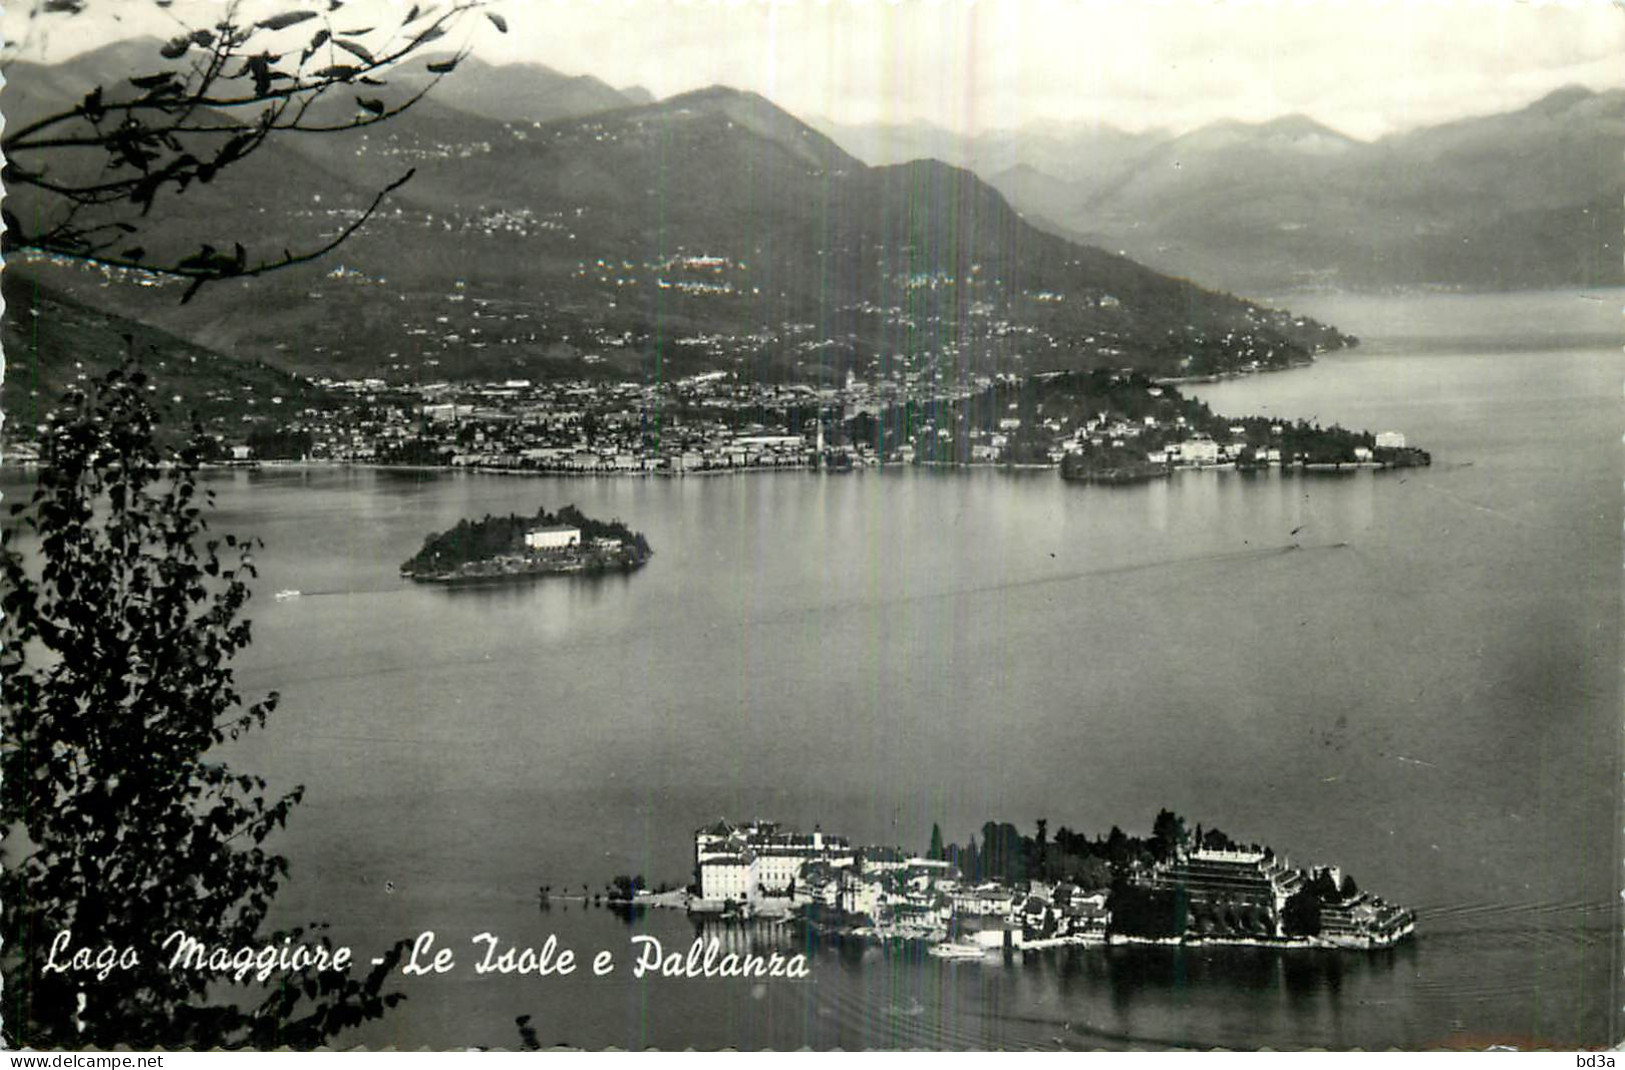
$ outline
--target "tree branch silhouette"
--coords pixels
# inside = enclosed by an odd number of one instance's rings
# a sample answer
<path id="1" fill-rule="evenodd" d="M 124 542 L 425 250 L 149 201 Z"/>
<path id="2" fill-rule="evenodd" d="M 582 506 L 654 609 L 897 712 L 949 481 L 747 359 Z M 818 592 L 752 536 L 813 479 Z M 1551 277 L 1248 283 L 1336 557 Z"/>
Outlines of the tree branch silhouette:
<path id="1" fill-rule="evenodd" d="M 251 159 L 276 137 L 353 132 L 391 121 L 417 104 L 468 55 L 466 39 L 449 56 L 426 63 L 427 82 L 391 99 L 388 72 L 446 38 L 489 0 L 459 0 L 445 7 L 414 5 L 396 25 L 343 28 L 343 0 L 295 3 L 279 14 L 249 22 L 235 1 L 212 27 L 183 29 L 159 48 L 151 70 L 96 86 L 74 105 L 34 119 L 0 136 L 7 189 L 37 194 L 43 209 L 25 214 L 2 208 L 5 233 L 0 248 L 7 254 L 25 251 L 188 280 L 183 304 L 210 282 L 262 275 L 319 259 L 355 235 L 414 174 L 411 170 L 381 189 L 368 207 L 333 238 L 301 249 L 262 253 L 235 239 L 228 251 L 206 243 L 184 253 L 155 254 L 145 239 L 159 229 L 151 213 L 158 202 L 177 198 Z M 87 0 L 37 0 L 28 19 L 71 18 L 89 9 Z M 496 12 L 484 12 L 492 25 L 506 33 L 506 21 Z M 354 97 L 354 109 L 339 117 L 346 105 L 333 103 L 340 94 Z M 6 58 L 7 67 L 20 57 L 15 47 Z"/>

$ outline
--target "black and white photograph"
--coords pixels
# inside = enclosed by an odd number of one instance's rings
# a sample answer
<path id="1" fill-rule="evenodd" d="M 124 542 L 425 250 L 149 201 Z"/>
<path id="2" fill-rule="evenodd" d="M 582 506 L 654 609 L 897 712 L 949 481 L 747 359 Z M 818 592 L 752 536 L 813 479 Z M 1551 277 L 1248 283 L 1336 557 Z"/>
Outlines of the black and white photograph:
<path id="1" fill-rule="evenodd" d="M 1134 4 L 1063 0 L 15 0 L 0 15 L 4 379 L 0 389 L 0 1036 L 8 1050 L 1528 1050 L 1606 1052 L 1622 1038 L 1622 672 L 1625 8 L 1615 0 Z"/>

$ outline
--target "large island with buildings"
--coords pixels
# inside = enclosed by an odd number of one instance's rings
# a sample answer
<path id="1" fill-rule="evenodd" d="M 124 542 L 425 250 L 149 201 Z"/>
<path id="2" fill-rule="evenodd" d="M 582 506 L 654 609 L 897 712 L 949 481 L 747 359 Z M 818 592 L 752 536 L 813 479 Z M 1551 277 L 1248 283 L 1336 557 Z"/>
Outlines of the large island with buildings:
<path id="1" fill-rule="evenodd" d="M 942 846 L 939 835 L 923 857 L 888 847 L 855 847 L 847 838 L 822 832 L 798 833 L 761 820 L 742 825 L 721 820 L 695 833 L 695 883 L 689 909 L 703 913 L 792 918 L 831 931 L 870 938 L 923 940 L 938 956 L 974 958 L 990 951 L 1117 943 L 1217 943 L 1306 948 L 1372 949 L 1390 947 L 1414 934 L 1415 914 L 1363 890 L 1336 866 L 1296 867 L 1265 846 L 1237 844 L 1217 829 L 1187 833 L 1182 819 L 1164 810 L 1151 837 L 1139 840 L 1114 827 L 1108 836 L 1092 839 L 1062 829 L 1051 840 L 1042 821 L 1036 837 L 1024 836 L 1009 824 L 985 824 L 981 846 Z"/>

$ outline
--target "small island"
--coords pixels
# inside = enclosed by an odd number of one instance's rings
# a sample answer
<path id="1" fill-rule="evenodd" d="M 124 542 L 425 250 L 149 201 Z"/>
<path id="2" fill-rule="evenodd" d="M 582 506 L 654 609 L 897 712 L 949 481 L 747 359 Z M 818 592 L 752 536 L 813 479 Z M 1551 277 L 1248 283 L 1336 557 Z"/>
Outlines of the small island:
<path id="1" fill-rule="evenodd" d="M 573 506 L 564 506 L 554 515 L 540 507 L 534 516 L 509 515 L 504 517 L 488 515 L 477 521 L 461 520 L 454 528 L 427 537 L 421 550 L 401 565 L 401 576 L 419 582 L 455 585 L 498 583 L 549 575 L 628 571 L 644 565 L 653 552 L 643 534 L 632 530 L 618 520 L 600 521 L 589 518 Z"/>

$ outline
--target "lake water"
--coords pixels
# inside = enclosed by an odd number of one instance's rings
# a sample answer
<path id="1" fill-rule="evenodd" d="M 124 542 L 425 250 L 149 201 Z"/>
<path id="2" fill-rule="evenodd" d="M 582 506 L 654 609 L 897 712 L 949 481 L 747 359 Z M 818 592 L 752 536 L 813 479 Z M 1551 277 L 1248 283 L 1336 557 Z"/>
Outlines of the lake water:
<path id="1" fill-rule="evenodd" d="M 294 865 L 281 920 L 325 919 L 363 954 L 430 928 L 465 961 L 457 973 L 405 983 L 408 1002 L 348 1039 L 372 1045 L 517 1045 L 516 1016 L 529 1014 L 542 1042 L 588 1046 L 1252 1046 L 1603 1045 L 1617 1036 L 1620 733 L 1621 385 L 1616 344 L 1620 293 L 1292 301 L 1367 341 L 1310 369 L 1198 388 L 1219 412 L 1276 414 L 1405 433 L 1435 457 L 1430 470 L 1314 477 L 1196 473 L 1134 489 L 1071 486 L 1049 473 L 882 471 L 683 479 L 554 479 L 340 470 L 271 470 L 220 477 L 217 527 L 263 537 L 253 646 L 239 664 L 244 693 L 282 692 L 272 727 L 232 753 L 241 765 L 308 792 L 281 845 Z M 1144 834 L 1162 805 L 1303 862 L 1341 863 L 1367 888 L 1419 910 L 1416 943 L 1382 954 L 1199 949 L 1078 950 L 1010 964 L 947 964 L 907 951 L 809 945 L 810 981 L 632 980 L 628 936 L 641 932 L 686 949 L 696 931 L 681 913 L 653 911 L 631 921 L 578 904 L 537 908 L 537 885 L 598 888 L 619 871 L 680 883 L 690 878 L 693 829 L 719 816 L 761 816 L 923 850 L 933 822 L 962 843 L 988 819 L 1104 833 L 1113 823 Z M 461 518 L 570 503 L 645 531 L 657 556 L 638 574 L 468 591 L 411 586 L 395 573 L 426 535 Z M 469 936 L 487 929 L 514 943 L 615 950 L 622 966 L 610 978 L 475 977 Z M 799 946 L 794 935 L 762 929 L 721 933 L 734 944 Z"/>

